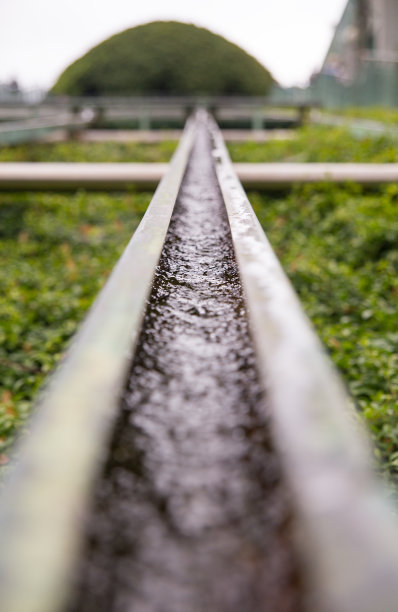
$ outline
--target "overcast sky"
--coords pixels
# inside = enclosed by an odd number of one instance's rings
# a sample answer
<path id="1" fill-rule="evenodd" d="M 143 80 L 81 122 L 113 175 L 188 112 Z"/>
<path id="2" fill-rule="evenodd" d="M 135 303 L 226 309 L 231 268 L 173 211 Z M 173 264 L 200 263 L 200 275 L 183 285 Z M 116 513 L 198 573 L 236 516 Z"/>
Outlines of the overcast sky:
<path id="1" fill-rule="evenodd" d="M 253 55 L 269 69 L 277 80 L 283 85 L 304 84 L 310 76 L 321 64 L 347 0 L 122 0 L 0 0 L 0 83 L 16 78 L 23 87 L 50 87 L 65 67 L 89 49 L 111 35 L 130 27 L 158 19 L 184 21 L 205 27 L 231 40 Z"/>

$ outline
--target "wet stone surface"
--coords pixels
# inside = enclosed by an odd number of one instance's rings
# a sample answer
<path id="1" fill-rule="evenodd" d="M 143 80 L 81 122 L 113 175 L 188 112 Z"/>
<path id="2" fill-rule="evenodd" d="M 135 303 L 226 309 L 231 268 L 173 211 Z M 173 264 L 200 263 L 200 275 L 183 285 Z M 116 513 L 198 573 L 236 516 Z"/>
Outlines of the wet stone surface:
<path id="1" fill-rule="evenodd" d="M 79 569 L 75 599 L 67 612 L 299 612 L 301 608 L 296 567 L 291 542 L 289 504 L 268 430 L 266 402 L 259 385 L 226 213 L 214 171 L 207 132 L 204 126 L 198 135 L 175 210 L 158 270 L 140 341 L 112 439 L 110 453 L 96 491 L 92 513 L 87 522 L 86 549 Z"/>

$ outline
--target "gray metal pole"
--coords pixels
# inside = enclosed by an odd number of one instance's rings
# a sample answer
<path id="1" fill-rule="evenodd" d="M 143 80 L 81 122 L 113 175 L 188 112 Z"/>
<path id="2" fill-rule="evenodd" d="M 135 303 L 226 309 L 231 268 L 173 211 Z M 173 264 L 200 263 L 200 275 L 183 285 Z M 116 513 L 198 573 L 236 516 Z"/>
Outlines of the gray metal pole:
<path id="1" fill-rule="evenodd" d="M 79 188 L 98 190 L 114 190 L 132 187 L 139 189 L 154 189 L 167 170 L 168 164 L 122 163 L 20 163 L 6 162 L 0 164 L 0 190 L 73 190 Z M 293 185 L 320 182 L 342 183 L 353 182 L 366 186 L 373 186 L 398 181 L 398 164 L 348 164 L 326 163 L 278 163 L 254 164 L 240 163 L 233 166 L 239 178 L 245 188 L 272 189 L 289 188 Z"/>

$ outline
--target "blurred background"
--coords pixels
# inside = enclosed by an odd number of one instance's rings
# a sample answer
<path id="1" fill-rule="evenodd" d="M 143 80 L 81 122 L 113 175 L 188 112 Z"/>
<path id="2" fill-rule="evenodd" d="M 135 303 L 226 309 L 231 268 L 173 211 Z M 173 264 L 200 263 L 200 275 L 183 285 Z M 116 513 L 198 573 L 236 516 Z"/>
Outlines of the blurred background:
<path id="1" fill-rule="evenodd" d="M 226 0 L 191 2 L 150 0 L 144 3 L 116 0 L 112 3 L 74 0 L 54 3 L 49 0 L 40 0 L 34 3 L 27 0 L 3 0 L 0 4 L 0 96 L 15 95 L 19 90 L 32 99 L 42 98 L 66 67 L 93 47 L 112 35 L 128 28 L 153 21 L 178 21 L 206 28 L 240 46 L 269 70 L 276 82 L 273 95 L 286 100 L 318 101 L 327 106 L 394 105 L 398 102 L 398 3 L 394 0 L 331 0 L 325 4 L 314 0 L 282 0 L 278 2 L 251 0 L 244 3 L 231 3 Z"/>
<path id="2" fill-rule="evenodd" d="M 33 3 L 28 0 L 3 0 L 0 4 L 0 82 L 6 83 L 15 79 L 24 88 L 50 88 L 65 67 L 90 48 L 113 34 L 130 27 L 155 20 L 176 20 L 198 25 L 220 34 L 240 46 L 264 64 L 282 85 L 287 86 L 306 83 L 314 71 L 319 69 L 347 0 L 333 0 L 323 4 L 315 0 L 302 0 L 299 4 L 293 0 L 282 0 L 278 2 L 253 0 L 242 3 L 231 3 L 225 0 L 193 2 L 150 0 L 144 3 L 116 0 L 111 3 L 100 1 L 61 0 L 55 4 L 49 0 L 39 0 Z"/>

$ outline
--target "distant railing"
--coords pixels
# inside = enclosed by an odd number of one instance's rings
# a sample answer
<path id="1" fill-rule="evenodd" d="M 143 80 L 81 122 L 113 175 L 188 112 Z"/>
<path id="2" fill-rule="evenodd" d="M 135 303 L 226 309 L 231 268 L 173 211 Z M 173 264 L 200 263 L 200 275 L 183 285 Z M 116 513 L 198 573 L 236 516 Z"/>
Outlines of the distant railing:
<path id="1" fill-rule="evenodd" d="M 116 96 L 82 97 L 54 96 L 49 95 L 39 103 L 34 105 L 28 104 L 21 98 L 16 97 L 12 102 L 0 99 L 0 120 L 29 119 L 67 113 L 78 119 L 90 114 L 93 125 L 101 127 L 123 121 L 132 122 L 137 129 L 150 129 L 156 124 L 168 122 L 174 125 L 178 124 L 182 127 L 190 113 L 197 108 L 204 108 L 212 112 L 220 124 L 232 125 L 241 122 L 255 130 L 261 129 L 269 125 L 283 127 L 295 126 L 303 121 L 310 103 L 263 97 L 218 96 L 146 97 L 122 97 Z"/>

